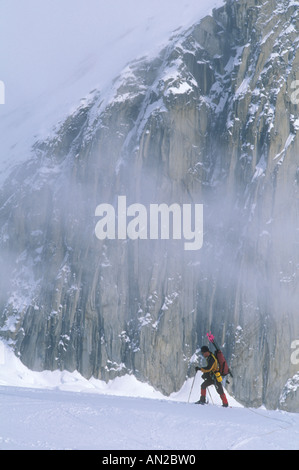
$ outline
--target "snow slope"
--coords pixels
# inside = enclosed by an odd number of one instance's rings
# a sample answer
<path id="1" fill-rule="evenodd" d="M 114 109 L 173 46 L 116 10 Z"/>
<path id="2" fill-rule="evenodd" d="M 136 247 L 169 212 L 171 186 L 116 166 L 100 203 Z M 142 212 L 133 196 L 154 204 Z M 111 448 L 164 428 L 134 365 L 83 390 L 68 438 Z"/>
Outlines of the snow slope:
<path id="1" fill-rule="evenodd" d="M 0 449 L 24 450 L 59 449 L 142 450 L 195 450 L 222 449 L 226 450 L 255 449 L 299 449 L 299 415 L 261 410 L 254 411 L 240 408 L 225 408 L 214 406 L 203 406 L 172 401 L 143 398 L 117 397 L 105 395 L 44 390 L 0 387 L 1 400 L 0 419 Z"/>
<path id="2" fill-rule="evenodd" d="M 37 138 L 46 138 L 54 125 L 66 117 L 72 108 L 93 89 L 98 88 L 104 92 L 128 62 L 145 55 L 156 55 L 168 41 L 173 32 L 186 28 L 211 12 L 212 8 L 223 5 L 224 0 L 164 0 L 114 0 L 110 2 L 99 0 L 29 0 L 23 2 L 17 0 L 0 0 L 0 81 L 5 84 L 5 104 L 0 106 L 0 175 L 13 164 L 28 158 L 31 146 Z"/>
<path id="3" fill-rule="evenodd" d="M 181 391 L 167 399 L 147 384 L 141 384 L 132 376 L 121 377 L 107 384 L 93 379 L 88 381 L 77 373 L 43 371 L 39 373 L 30 371 L 0 342 L 0 449 L 124 449 L 174 450 L 182 449 L 299 449 L 299 415 L 278 411 L 243 409 L 230 396 L 229 401 L 233 408 L 225 409 L 218 406 L 218 396 L 211 390 L 214 406 L 201 407 L 193 404 L 198 398 L 201 377 L 196 377 L 190 404 L 188 400 L 192 379 L 187 381 Z M 35 139 L 45 137 L 59 120 L 63 119 L 77 103 L 95 87 L 106 93 L 114 77 L 118 75 L 128 62 L 142 55 L 155 55 L 167 42 L 173 31 L 187 27 L 210 12 L 212 7 L 221 6 L 224 0 L 149 0 L 116 0 L 109 2 L 101 0 L 33 0 L 0 0 L 0 80 L 5 83 L 5 104 L 0 106 L 0 172 L 18 161 L 28 158 L 30 148 Z"/>
<path id="4" fill-rule="evenodd" d="M 293 414 L 280 411 L 255 410 L 242 408 L 230 397 L 229 402 L 234 407 L 225 409 L 217 405 L 217 398 L 213 392 L 214 405 L 200 406 L 192 403 L 198 398 L 200 383 L 199 373 L 196 377 L 190 403 L 188 401 L 192 379 L 187 381 L 181 391 L 167 399 L 146 384 L 141 384 L 133 377 L 121 377 L 107 384 L 93 379 L 88 381 L 77 373 L 57 372 L 33 372 L 28 370 L 12 353 L 4 344 L 0 342 L 0 393 L 1 397 L 0 418 L 0 450 L 39 450 L 82 449 L 115 450 L 206 450 L 210 449 L 237 450 L 243 449 L 278 450 L 299 449 L 299 414 Z"/>

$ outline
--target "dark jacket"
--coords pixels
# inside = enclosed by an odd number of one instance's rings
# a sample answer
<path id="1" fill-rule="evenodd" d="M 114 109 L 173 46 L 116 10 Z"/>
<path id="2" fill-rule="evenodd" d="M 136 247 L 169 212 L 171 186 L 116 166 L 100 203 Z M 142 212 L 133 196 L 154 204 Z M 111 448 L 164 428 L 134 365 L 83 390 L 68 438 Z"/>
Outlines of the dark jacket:
<path id="1" fill-rule="evenodd" d="M 200 369 L 204 374 L 209 373 L 213 373 L 218 371 L 219 369 L 218 362 L 214 355 L 212 354 L 210 354 L 207 358 L 207 366 Z"/>

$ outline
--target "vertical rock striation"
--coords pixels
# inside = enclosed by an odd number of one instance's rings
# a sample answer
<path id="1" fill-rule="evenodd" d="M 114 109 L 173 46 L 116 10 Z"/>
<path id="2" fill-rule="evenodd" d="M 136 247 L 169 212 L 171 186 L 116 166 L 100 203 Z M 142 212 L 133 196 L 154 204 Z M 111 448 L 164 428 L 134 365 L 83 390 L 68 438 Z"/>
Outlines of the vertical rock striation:
<path id="1" fill-rule="evenodd" d="M 211 329 L 221 343 L 234 371 L 231 392 L 246 405 L 299 410 L 298 367 L 291 359 L 291 342 L 299 338 L 298 296 L 299 224 L 298 215 L 299 141 L 299 114 L 296 91 L 299 69 L 298 35 L 299 23 L 297 2 L 281 1 L 233 0 L 179 36 L 174 36 L 156 59 L 143 58 L 129 65 L 115 81 L 109 94 L 91 93 L 47 141 L 36 143 L 31 160 L 14 170 L 1 191 L 0 204 L 2 265 L 0 269 L 1 336 L 9 342 L 25 364 L 36 370 L 57 369 L 79 370 L 84 376 L 107 380 L 121 374 L 132 373 L 167 394 L 179 389 L 188 375 L 193 375 L 193 363 L 207 331 Z M 95 207 L 107 202 L 116 208 L 118 195 L 126 195 L 128 204 L 204 204 L 204 245 L 200 251 L 185 251 L 181 240 L 98 240 L 95 235 Z"/>

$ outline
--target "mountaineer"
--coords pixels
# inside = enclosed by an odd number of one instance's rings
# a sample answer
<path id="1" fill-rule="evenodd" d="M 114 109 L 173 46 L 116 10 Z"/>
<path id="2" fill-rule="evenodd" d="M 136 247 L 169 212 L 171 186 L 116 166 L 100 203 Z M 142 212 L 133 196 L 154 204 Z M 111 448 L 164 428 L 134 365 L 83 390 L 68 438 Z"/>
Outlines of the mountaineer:
<path id="1" fill-rule="evenodd" d="M 207 346 L 202 346 L 201 351 L 203 355 L 207 360 L 207 367 L 196 367 L 196 372 L 200 370 L 203 374 L 202 377 L 204 380 L 201 386 L 201 395 L 200 400 L 195 403 L 198 404 L 206 404 L 206 389 L 211 385 L 215 385 L 216 390 L 220 397 L 222 401 L 222 407 L 228 407 L 228 402 L 222 384 L 222 377 L 219 371 L 219 365 L 217 359 Z"/>

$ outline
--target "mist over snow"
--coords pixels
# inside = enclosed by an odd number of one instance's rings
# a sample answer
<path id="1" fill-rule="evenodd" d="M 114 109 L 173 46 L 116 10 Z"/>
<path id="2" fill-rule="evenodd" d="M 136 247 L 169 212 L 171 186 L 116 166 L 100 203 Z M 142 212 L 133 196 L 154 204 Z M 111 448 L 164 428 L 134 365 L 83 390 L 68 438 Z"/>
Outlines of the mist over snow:
<path id="1" fill-rule="evenodd" d="M 31 146 L 38 138 L 47 137 L 52 127 L 62 119 L 91 91 L 96 88 L 104 90 L 129 61 L 145 55 L 156 54 L 167 42 L 172 33 L 187 27 L 223 4 L 223 0 L 204 1 L 192 0 L 140 0 L 114 0 L 109 2 L 102 0 L 29 0 L 22 2 L 15 0 L 1 0 L 0 5 L 0 79 L 5 85 L 5 105 L 0 105 L 0 172 L 9 167 L 14 163 L 26 159 Z"/>
<path id="2" fill-rule="evenodd" d="M 296 2 L 283 2 L 274 11 L 271 2 L 248 0 L 127 0 L 41 0 L 0 0 L 0 86 L 5 87 L 5 103 L 0 105 L 0 332 L 5 344 L 0 341 L 0 449 L 84 448 L 113 449 L 298 449 L 299 435 L 299 396 L 297 351 L 292 347 L 298 339 L 298 245 L 299 143 L 297 107 L 289 95 L 299 63 L 299 13 Z M 113 239 L 108 241 L 95 238 L 95 207 L 104 202 L 113 208 L 118 194 L 146 209 L 151 203 L 201 203 L 204 207 L 204 249 L 187 254 L 172 240 Z M 213 388 L 208 407 L 192 405 L 199 398 L 201 374 L 197 374 L 191 397 L 195 361 L 208 331 L 212 331 L 224 352 L 235 377 L 226 388 L 231 409 L 221 409 L 219 397 Z M 211 18 L 199 20 L 221 5 Z"/>
<path id="3" fill-rule="evenodd" d="M 200 389 L 200 374 L 197 374 L 191 396 L 192 379 L 188 379 L 180 391 L 167 398 L 145 383 L 138 382 L 134 376 L 119 377 L 107 383 L 94 379 L 86 380 L 78 373 L 53 371 L 33 372 L 26 368 L 5 344 L 0 342 L 0 393 L 2 405 L 0 409 L 0 450 L 162 450 L 167 451 L 184 450 L 194 451 L 199 450 L 298 450 L 299 434 L 299 415 L 278 411 L 256 410 L 242 408 L 233 398 L 229 397 L 232 408 L 225 409 L 219 406 L 217 394 L 211 389 L 210 404 L 205 406 L 194 405 Z"/>

